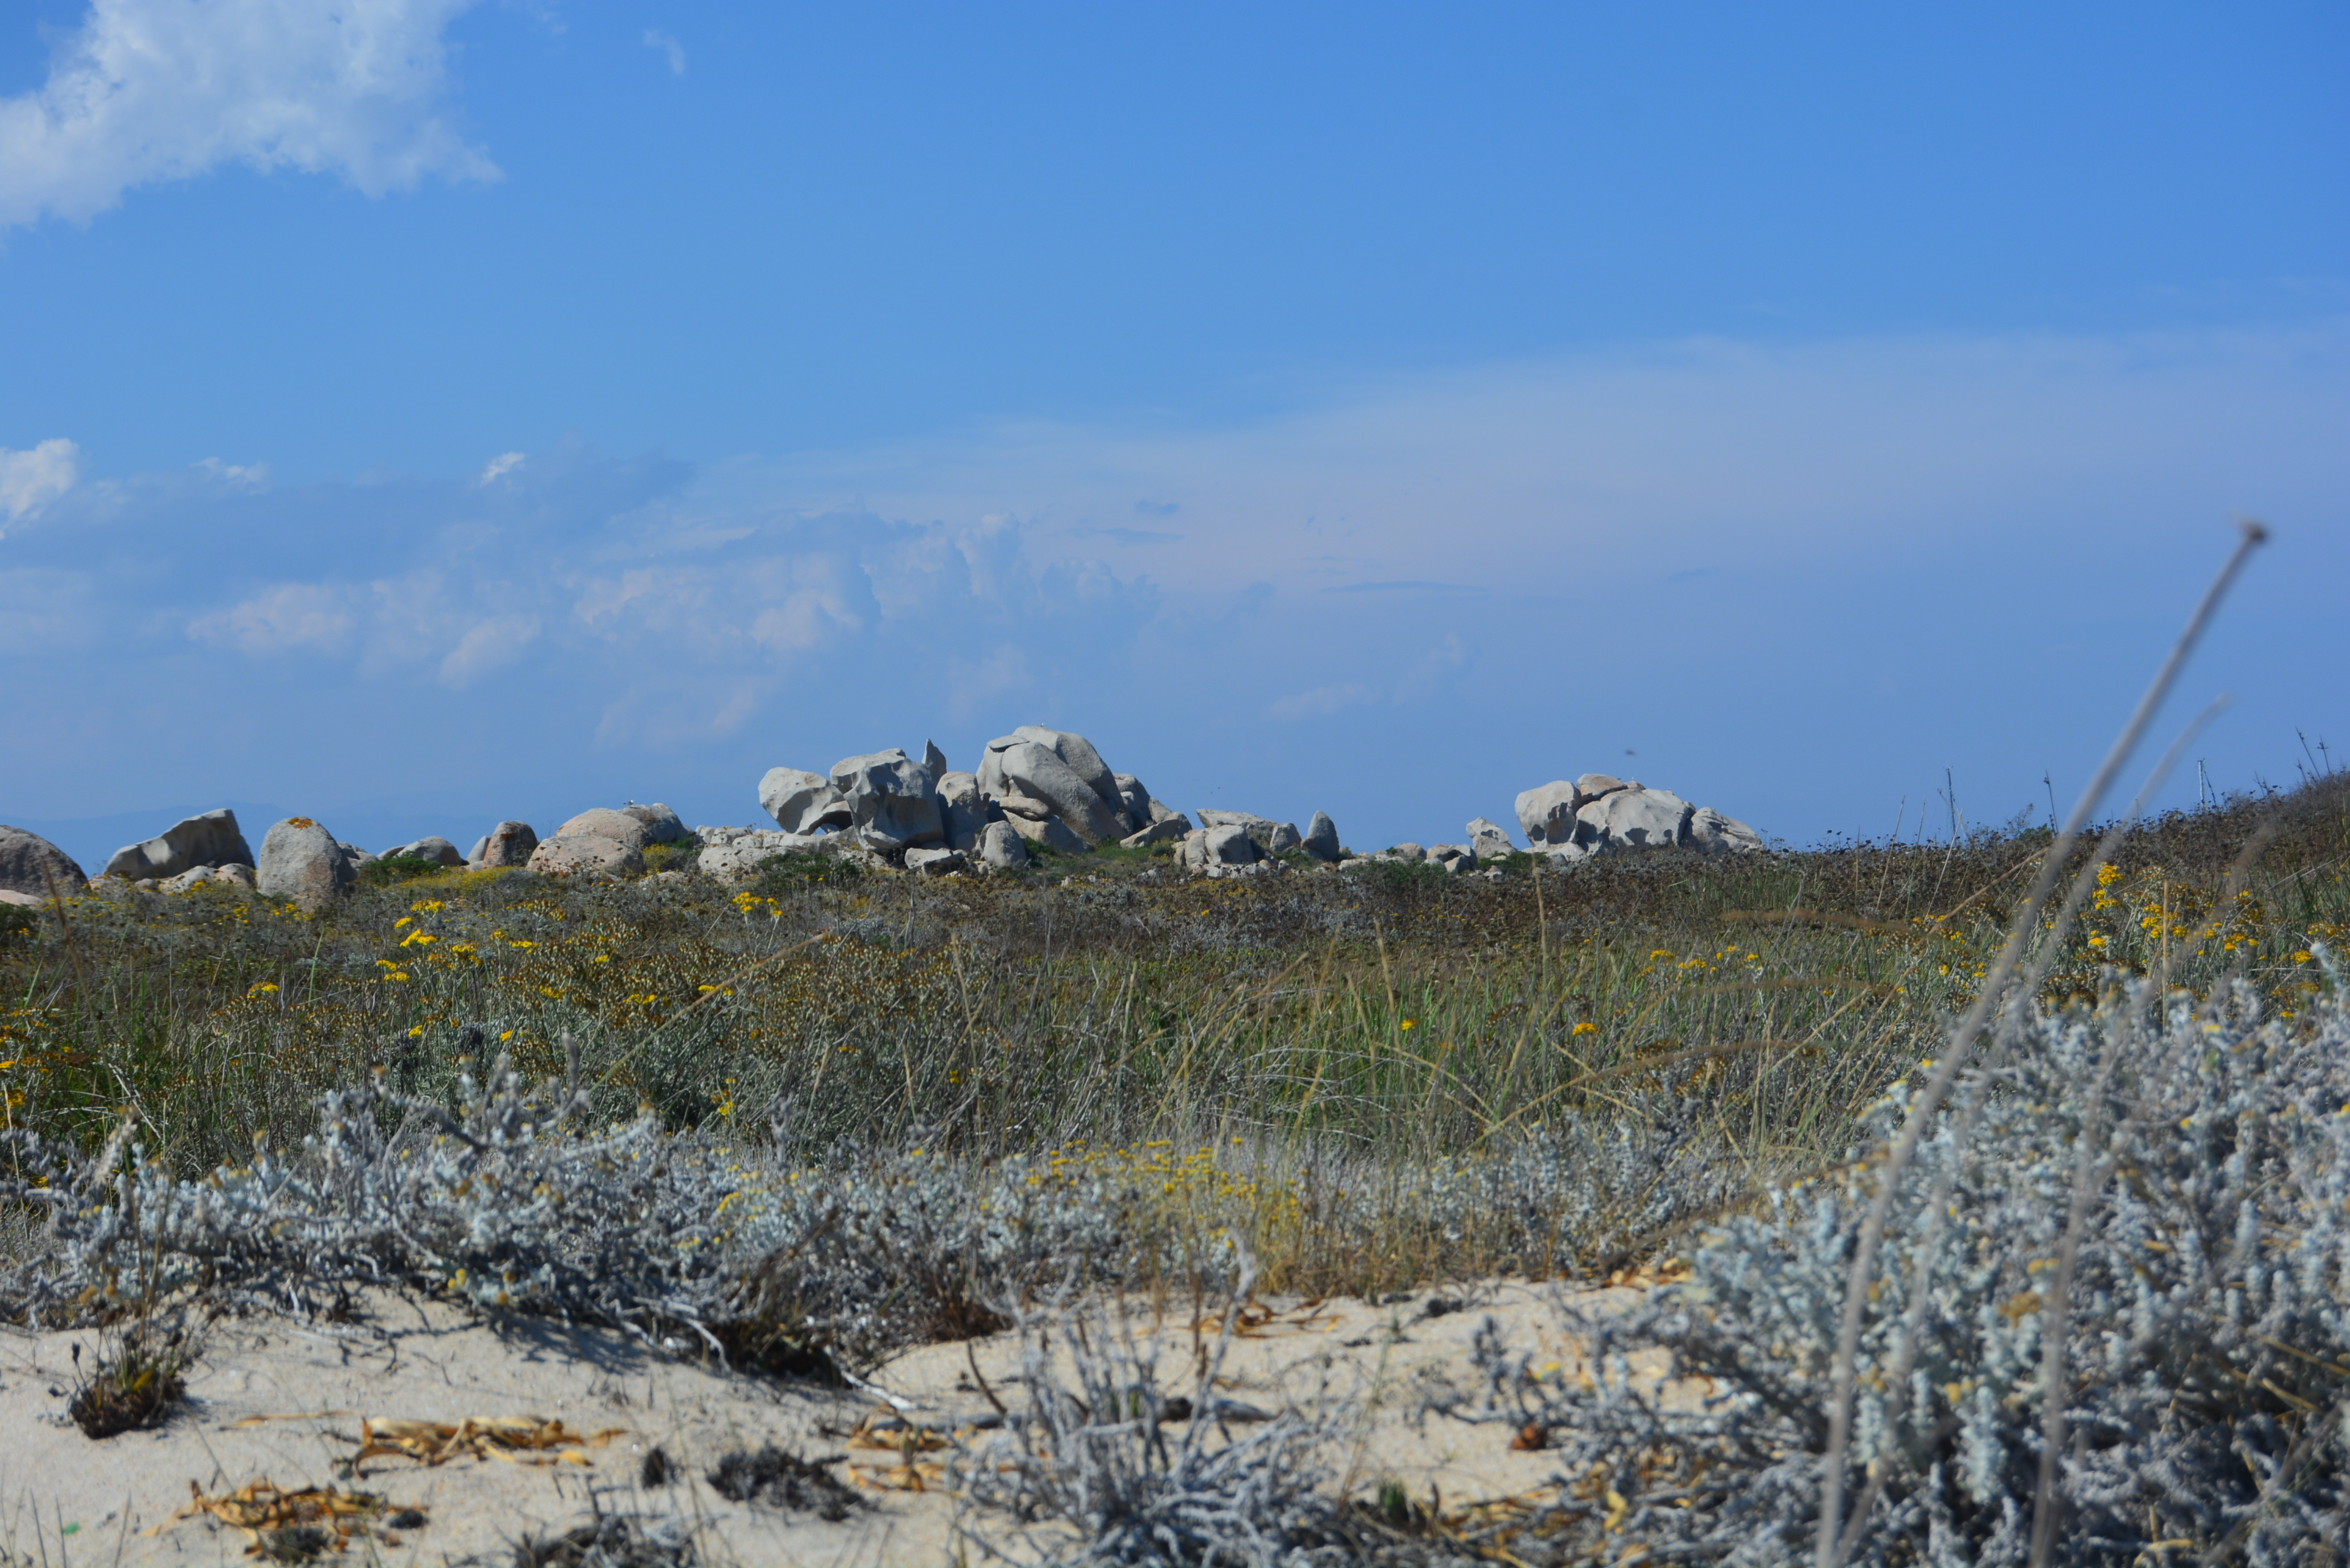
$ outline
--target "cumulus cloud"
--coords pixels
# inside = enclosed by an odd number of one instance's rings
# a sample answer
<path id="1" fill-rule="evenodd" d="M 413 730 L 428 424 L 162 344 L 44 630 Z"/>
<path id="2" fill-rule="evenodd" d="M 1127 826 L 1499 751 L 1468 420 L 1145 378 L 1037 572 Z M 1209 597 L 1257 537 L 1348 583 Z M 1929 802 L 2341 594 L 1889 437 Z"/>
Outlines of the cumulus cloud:
<path id="1" fill-rule="evenodd" d="M 681 43 L 670 35 L 659 29 L 647 29 L 643 36 L 643 42 L 646 47 L 665 52 L 669 67 L 674 75 L 682 77 L 686 70 L 686 53 Z"/>
<path id="2" fill-rule="evenodd" d="M 751 635 L 761 646 L 781 652 L 795 652 L 816 648 L 832 637 L 855 634 L 864 627 L 842 593 L 824 586 L 789 590 L 781 601 L 760 610 L 751 625 Z"/>
<path id="3" fill-rule="evenodd" d="M 495 180 L 500 173 L 483 151 L 468 145 L 444 116 L 446 26 L 475 0 L 350 0 L 330 6 L 309 0 L 95 0 L 84 26 L 62 43 L 40 89 L 0 101 L 0 229 L 51 215 L 83 223 L 117 204 L 128 189 L 203 174 L 227 163 L 338 174 L 369 195 L 412 187 L 430 173 L 458 180 Z"/>
<path id="4" fill-rule="evenodd" d="M 1501 820 L 1527 784 L 1621 767 L 1791 836 L 1855 824 L 1956 774 L 1974 799 L 2085 775 L 2104 742 L 2080 716 L 2131 701 L 2242 507 L 2277 530 L 2197 675 L 2247 692 L 2230 728 L 2343 738 L 2337 695 L 2266 671 L 2321 667 L 2350 536 L 2326 527 L 2350 496 L 2331 436 L 2349 413 L 2350 327 L 2208 341 L 2192 352 L 2030 341 L 1659 351 L 1656 362 L 1506 368 L 1407 385 L 1227 429 L 1053 429 L 694 467 L 659 454 L 612 460 L 575 441 L 439 476 L 272 483 L 221 464 L 120 477 L 86 473 L 0 554 L 0 687 L 54 697 L 38 775 L 69 798 L 166 742 L 178 758 L 214 746 L 223 777 L 348 763 L 391 714 L 430 725 L 510 778 L 544 777 L 562 816 L 598 798 L 668 798 L 692 820 L 746 821 L 761 773 L 934 737 L 964 767 L 985 739 L 1025 722 L 1078 730 L 1162 794 L 1296 820 L 1326 808 L 1357 843 L 1453 837 L 1471 812 Z M 243 688 L 307 703 L 305 742 L 231 744 L 219 694 Z M 1180 495 L 1181 538 L 1137 528 L 1136 498 Z M 2033 700 L 2054 670 L 2065 701 Z M 447 787 L 489 791 L 471 768 Z"/>
<path id="5" fill-rule="evenodd" d="M 510 614 L 484 620 L 468 628 L 439 664 L 439 678 L 444 685 L 463 688 L 480 677 L 512 662 L 538 637 L 542 627 L 537 616 Z"/>
<path id="6" fill-rule="evenodd" d="M 189 625 L 190 635 L 202 640 L 228 645 L 252 655 L 271 656 L 303 650 L 338 652 L 348 643 L 355 623 L 345 595 L 328 585 L 295 583 L 278 586 L 219 612 L 197 618 Z"/>
<path id="7" fill-rule="evenodd" d="M 12 523 L 33 517 L 72 488 L 78 479 L 80 453 L 76 442 L 60 438 L 43 441 L 29 450 L 18 452 L 0 447 L 0 511 Z"/>
<path id="8" fill-rule="evenodd" d="M 121 668 L 157 668 L 191 649 L 224 679 L 367 695 L 356 706 L 497 704 L 510 673 L 534 691 L 530 722 L 577 722 L 570 745 L 617 750 L 678 747 L 754 733 L 777 716 L 854 704 L 860 691 L 901 693 L 1000 731 L 1013 722 L 993 711 L 1004 700 L 1078 701 L 1072 693 L 1116 688 L 1137 636 L 1158 611 L 1149 585 L 1060 545 L 1039 550 L 1016 516 L 989 512 L 960 522 L 886 518 L 858 507 L 798 512 L 768 496 L 739 505 L 696 492 L 691 468 L 660 457 L 610 460 L 569 441 L 539 452 L 500 455 L 489 485 L 479 469 L 443 480 L 387 478 L 272 485 L 263 466 L 217 463 L 85 483 L 62 504 L 72 527 L 46 526 L 11 543 L 7 566 L 79 584 L 76 624 L 106 628 Z M 57 588 L 32 585 L 11 596 L 24 607 L 0 641 L 28 659 L 58 649 L 65 625 L 39 603 Z"/>

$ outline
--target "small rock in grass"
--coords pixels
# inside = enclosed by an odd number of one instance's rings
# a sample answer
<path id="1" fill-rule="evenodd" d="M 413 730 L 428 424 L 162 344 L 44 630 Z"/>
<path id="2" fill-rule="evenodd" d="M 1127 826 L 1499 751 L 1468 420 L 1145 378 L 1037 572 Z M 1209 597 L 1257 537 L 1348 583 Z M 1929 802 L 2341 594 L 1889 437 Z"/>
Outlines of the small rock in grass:
<path id="1" fill-rule="evenodd" d="M 1701 807 L 1691 814 L 1687 841 L 1713 854 L 1762 852 L 1766 847 L 1760 833 L 1746 823 L 1728 816 L 1711 807 Z"/>
<path id="2" fill-rule="evenodd" d="M 452 841 L 438 836 L 429 836 L 419 840 L 388 849 L 382 853 L 382 859 L 404 858 L 427 860 L 452 868 L 463 867 L 465 860 Z"/>
<path id="3" fill-rule="evenodd" d="M 261 896 L 292 902 L 307 913 L 317 913 L 355 882 L 357 868 L 351 855 L 323 826 L 311 818 L 296 816 L 276 823 L 267 831 L 256 867 L 256 888 Z"/>
<path id="4" fill-rule="evenodd" d="M 908 870 L 927 876 L 941 876 L 962 871 L 967 868 L 968 861 L 963 851 L 939 847 L 914 847 L 905 851 L 905 864 Z"/>
<path id="5" fill-rule="evenodd" d="M 1214 866 L 1231 866 L 1251 864 L 1260 859 L 1259 847 L 1245 825 L 1228 823 L 1208 827 L 1201 848 L 1204 864 Z"/>
<path id="6" fill-rule="evenodd" d="M 468 866 L 479 869 L 526 867 L 540 840 L 527 823 L 507 819 L 499 823 L 477 843 L 467 858 Z"/>
<path id="7" fill-rule="evenodd" d="M 981 836 L 979 859 L 982 866 L 990 870 L 1016 869 L 1030 865 L 1031 857 L 1023 840 L 1006 821 L 988 824 Z"/>
<path id="8" fill-rule="evenodd" d="M 1040 843 L 1060 853 L 1077 854 L 1087 852 L 1092 847 L 1056 815 L 1038 820 L 1007 813 L 1005 824 L 991 826 L 1007 826 L 1022 837 L 1031 842 Z"/>
<path id="9" fill-rule="evenodd" d="M 1466 824 L 1471 846 L 1480 863 L 1496 862 L 1506 857 L 1515 850 L 1506 830 L 1489 819 L 1478 817 Z"/>
<path id="10" fill-rule="evenodd" d="M 530 859 L 529 869 L 545 875 L 569 876 L 598 874 L 628 877 L 641 874 L 645 867 L 640 848 L 636 844 L 585 831 L 560 834 L 538 844 Z"/>

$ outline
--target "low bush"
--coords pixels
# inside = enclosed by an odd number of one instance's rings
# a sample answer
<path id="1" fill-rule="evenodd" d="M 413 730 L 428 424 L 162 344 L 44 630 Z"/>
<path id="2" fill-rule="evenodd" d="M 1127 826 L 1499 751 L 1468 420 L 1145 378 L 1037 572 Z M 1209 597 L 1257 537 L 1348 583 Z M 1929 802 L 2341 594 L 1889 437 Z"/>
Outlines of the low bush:
<path id="1" fill-rule="evenodd" d="M 1350 1421 L 1343 1411 L 1311 1417 L 1291 1409 L 1235 1432 L 1213 1417 L 1233 1326 L 1253 1290 L 1255 1272 L 1242 1258 L 1226 1258 L 1221 1329 L 1180 1400 L 1169 1397 L 1147 1337 L 1100 1304 L 1030 1313 L 1013 1303 L 1022 1344 L 1021 1407 L 1008 1412 L 1004 1435 L 957 1458 L 950 1479 L 957 1499 L 957 1538 L 982 1559 L 1123 1568 L 1181 1568 L 1218 1563 L 1243 1568 L 1307 1568 L 1360 1562 L 1361 1532 L 1333 1493 L 1320 1452 Z M 1024 1547 L 1016 1560 L 1002 1549 L 1007 1522 Z"/>
<path id="2" fill-rule="evenodd" d="M 787 897 L 820 887 L 845 888 L 862 881 L 866 868 L 852 857 L 801 851 L 790 851 L 763 858 L 755 867 L 750 886 L 753 892 L 766 899 Z"/>
<path id="3" fill-rule="evenodd" d="M 697 836 L 689 835 L 683 839 L 647 846 L 641 853 L 648 874 L 664 871 L 689 871 L 693 869 L 703 846 Z"/>
<path id="4" fill-rule="evenodd" d="M 2140 984 L 2091 1013 L 2014 1012 L 1904 1178 L 1864 1322 L 1842 1561 L 1871 1564 L 2005 1564 L 2149 1561 L 2170 1550 L 2267 1566 L 2343 1560 L 2350 1540 L 2350 1018 L 2334 993 L 2296 1018 L 2267 1017 L 2249 985 L 2201 1003 Z M 1544 1514 L 1486 1542 L 1534 1562 L 1644 1544 L 1655 1557 L 1772 1565 L 1813 1557 L 1838 1324 L 1860 1221 L 1880 1168 L 1866 1159 L 1838 1176 L 1775 1194 L 1767 1210 L 1730 1220 L 1690 1251 L 1690 1275 L 1624 1318 L 1575 1321 L 1589 1349 L 1585 1366 L 1543 1371 L 1486 1328 L 1478 1340 L 1483 1390 L 1432 1401 L 1451 1416 L 1542 1430 L 1561 1459 L 1556 1494 Z M 1630 1374 L 1627 1355 L 1648 1345 L 1670 1351 L 1673 1375 L 1715 1389 L 1701 1409 L 1673 1408 Z M 1910 1104 L 1902 1083 L 1867 1117 L 1878 1145 L 1889 1140 Z"/>
<path id="5" fill-rule="evenodd" d="M 78 1385 L 68 1405 L 68 1415 L 88 1438 L 102 1438 L 161 1424 L 186 1397 L 184 1375 L 195 1358 L 182 1331 L 142 1317 L 112 1337 Z"/>
<path id="6" fill-rule="evenodd" d="M 362 885 L 371 888 L 386 888 L 424 877 L 438 876 L 450 869 L 440 862 L 417 857 L 386 857 L 369 861 L 359 869 L 359 880 Z"/>

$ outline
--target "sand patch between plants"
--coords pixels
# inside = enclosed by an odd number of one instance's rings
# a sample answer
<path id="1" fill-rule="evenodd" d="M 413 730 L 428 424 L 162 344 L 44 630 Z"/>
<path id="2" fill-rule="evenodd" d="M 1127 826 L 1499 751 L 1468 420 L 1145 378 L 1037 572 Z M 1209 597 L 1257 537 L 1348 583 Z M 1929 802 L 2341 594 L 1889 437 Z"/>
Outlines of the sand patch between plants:
<path id="1" fill-rule="evenodd" d="M 215 1498 L 265 1480 L 284 1494 L 312 1488 L 376 1493 L 385 1501 L 348 1559 L 440 1563 L 479 1555 L 510 1563 L 515 1542 L 615 1512 L 644 1514 L 690 1532 L 704 1561 L 749 1564 L 939 1564 L 953 1561 L 952 1503 L 937 1484 L 949 1449 L 994 1417 L 987 1389 L 1016 1413 L 1024 1400 L 1017 1334 L 914 1348 L 873 1371 L 874 1392 L 732 1373 L 681 1355 L 654 1355 L 623 1334 L 525 1319 L 488 1324 L 449 1304 L 374 1293 L 344 1323 L 222 1322 L 188 1378 L 190 1400 L 164 1428 L 92 1441 L 65 1417 L 78 1343 L 86 1364 L 99 1343 L 92 1333 L 5 1334 L 0 1348 L 0 1549 L 36 1562 L 244 1562 L 249 1537 L 210 1515 L 171 1521 L 196 1488 Z M 1512 1450 L 1508 1428 L 1414 1417 L 1427 1376 L 1474 1385 L 1470 1345 L 1480 1322 L 1492 1316 L 1515 1345 L 1573 1369 L 1579 1347 L 1557 1324 L 1552 1288 L 1499 1283 L 1420 1293 L 1387 1304 L 1266 1299 L 1238 1327 L 1218 1393 L 1236 1423 L 1298 1403 L 1345 1401 L 1358 1414 L 1351 1438 L 1326 1459 L 1354 1497 L 1393 1480 L 1418 1501 L 1440 1495 L 1447 1508 L 1542 1490 L 1555 1469 L 1545 1453 Z M 722 1497 L 708 1474 L 725 1453 L 771 1446 L 824 1464 L 854 1490 L 861 1504 L 840 1518 Z M 529 1417 L 582 1442 L 459 1442 L 442 1464 L 379 1453 L 350 1472 L 365 1420 L 460 1425 Z M 1198 1345 L 1191 1303 L 1132 1302 L 1127 1321 L 1159 1355 L 1159 1382 L 1170 1396 L 1192 1393 Z M 1589 1313 L 1622 1310 L 1642 1292 L 1621 1288 L 1575 1292 L 1570 1300 Z M 657 1448 L 668 1461 L 669 1483 L 647 1485 L 644 1460 Z M 1673 1387 L 1673 1403 L 1701 1398 L 1702 1388 Z M 1638 1371 L 1661 1378 L 1662 1354 Z"/>

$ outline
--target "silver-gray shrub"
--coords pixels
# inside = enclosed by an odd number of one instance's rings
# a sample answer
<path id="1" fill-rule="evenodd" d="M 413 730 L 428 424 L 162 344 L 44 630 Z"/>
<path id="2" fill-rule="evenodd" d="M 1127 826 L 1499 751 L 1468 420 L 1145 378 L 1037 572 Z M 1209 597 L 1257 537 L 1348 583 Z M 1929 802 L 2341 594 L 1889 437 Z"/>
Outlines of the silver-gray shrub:
<path id="1" fill-rule="evenodd" d="M 1021 1162 L 1005 1162 L 975 1187 L 962 1166 L 913 1152 L 845 1157 L 822 1170 L 789 1171 L 737 1145 L 663 1132 L 650 1116 L 605 1129 L 576 1126 L 577 1101 L 556 1085 L 530 1089 L 502 1066 L 483 1082 L 461 1078 L 452 1108 L 368 1085 L 323 1096 L 319 1132 L 283 1155 L 265 1149 L 201 1181 L 175 1181 L 121 1137 L 94 1158 L 20 1130 L 0 1136 L 0 1198 L 48 1209 L 50 1242 L 0 1288 L 7 1315 L 35 1322 L 70 1322 L 136 1294 L 163 1300 L 199 1291 L 229 1304 L 305 1311 L 319 1291 L 370 1283 L 453 1293 L 484 1308 L 547 1314 L 735 1345 L 727 1330 L 762 1324 L 848 1358 L 936 1334 L 965 1301 L 1012 1278 L 1090 1258 L 1118 1269 L 1117 1207 L 1096 1193 L 1056 1203 L 1039 1200 Z"/>
<path id="2" fill-rule="evenodd" d="M 1141 1325 L 1101 1302 L 1035 1311 L 1007 1302 L 1022 1342 L 1021 1393 L 998 1438 L 956 1456 L 952 1473 L 958 1537 L 983 1558 L 1005 1559 L 1000 1533 L 1007 1521 L 1023 1542 L 1023 1560 L 1126 1568 L 1310 1568 L 1357 1561 L 1362 1531 L 1352 1530 L 1321 1459 L 1346 1417 L 1319 1401 L 1313 1411 L 1248 1412 L 1253 1419 L 1237 1428 L 1218 1419 L 1219 1385 L 1238 1314 L 1253 1289 L 1253 1268 L 1243 1259 L 1229 1256 L 1221 1291 L 1222 1325 L 1188 1381 L 1186 1404 L 1170 1411 L 1155 1345 Z"/>
<path id="3" fill-rule="evenodd" d="M 909 1148 L 837 1147 L 820 1159 L 788 1165 L 755 1140 L 662 1130 L 652 1116 L 603 1126 L 559 1083 L 528 1085 L 501 1064 L 481 1080 L 460 1075 L 446 1103 L 394 1091 L 381 1079 L 322 1096 L 317 1134 L 195 1180 L 174 1180 L 124 1134 L 94 1157 L 21 1129 L 0 1135 L 0 1199 L 47 1211 L 47 1243 L 0 1283 L 0 1314 L 19 1321 L 71 1322 L 135 1294 L 166 1299 L 200 1290 L 228 1304 L 305 1310 L 325 1292 L 370 1283 L 453 1293 L 488 1309 L 556 1314 L 736 1349 L 774 1337 L 854 1360 L 899 1345 L 983 1332 L 1003 1321 L 986 1303 L 1064 1282 L 1132 1287 L 1184 1278 L 1213 1230 L 1159 1199 L 1160 1178 L 1137 1162 L 1062 1162 L 1026 1154 L 981 1160 Z M 1402 1170 L 1360 1158 L 1313 1162 L 1300 1213 L 1326 1253 L 1383 1255 L 1409 1231 L 1422 1258 L 1479 1268 L 1552 1272 L 1616 1257 L 1734 1193 L 1739 1178 L 1690 1108 L 1661 1101 L 1612 1126 L 1565 1118 L 1484 1155 Z"/>
<path id="4" fill-rule="evenodd" d="M 2181 1549 L 2261 1565 L 2343 1561 L 2350 1543 L 2350 1020 L 2330 962 L 2331 991 L 2300 1018 L 2262 1018 L 2250 987 L 2200 1006 L 2133 989 L 2094 1015 L 2011 1016 L 1987 1069 L 1961 1088 L 1904 1180 L 1862 1337 L 1852 1459 L 1862 1516 L 1845 1560 L 1867 1563 L 2020 1564 L 2030 1560 L 2047 1417 L 2044 1334 L 2062 1317 L 2064 1404 L 2052 1505 L 2060 1511 L 2047 1561 L 2099 1564 Z M 1692 1251 L 1690 1277 L 1625 1317 L 1582 1319 L 1590 1374 L 1538 1370 L 1490 1331 L 1478 1343 L 1484 1388 L 1431 1401 L 1457 1417 L 1543 1426 L 1561 1456 L 1558 1496 L 1541 1530 L 1559 1550 L 1605 1535 L 1740 1565 L 1812 1559 L 1840 1311 L 1861 1218 L 1871 1195 L 1872 1160 L 1841 1181 L 1775 1195 L 1767 1211 L 1722 1224 Z M 1712 1380 L 1702 1409 L 1668 1408 L 1629 1368 L 1632 1351 L 1667 1348 L 1676 1377 Z M 1926 1287 L 1907 1376 L 1899 1376 L 1903 1322 L 1924 1270 Z M 1909 1106 L 1904 1085 L 1876 1111 L 1877 1132 L 1888 1138 Z M 2069 1229 L 2077 1246 L 2068 1292 L 2054 1294 Z M 1928 1204 L 1948 1182 L 1942 1224 L 1929 1224 Z M 2081 1223 L 2069 1225 L 2083 1172 Z"/>

